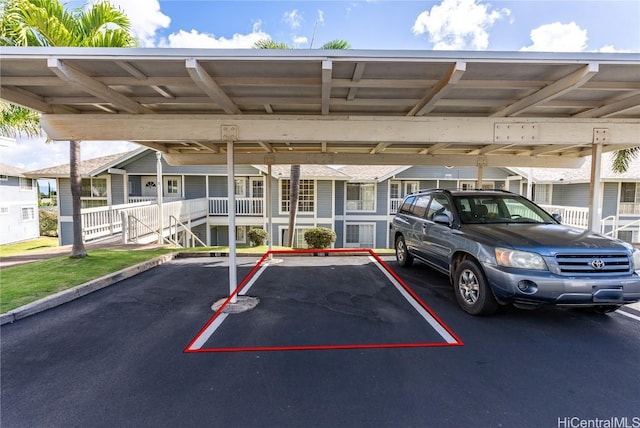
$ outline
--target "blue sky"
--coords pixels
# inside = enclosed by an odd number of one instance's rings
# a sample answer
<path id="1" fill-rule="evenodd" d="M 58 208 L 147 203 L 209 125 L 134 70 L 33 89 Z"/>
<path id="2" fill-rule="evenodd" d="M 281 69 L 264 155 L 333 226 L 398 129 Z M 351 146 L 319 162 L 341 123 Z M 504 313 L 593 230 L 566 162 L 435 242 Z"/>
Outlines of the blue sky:
<path id="1" fill-rule="evenodd" d="M 249 48 L 258 40 L 267 38 L 299 48 L 317 47 L 332 39 L 345 39 L 356 49 L 476 50 L 497 51 L 614 52 L 640 52 L 640 0 L 582 0 L 576 1 L 554 0 L 443 0 L 435 1 L 413 0 L 326 1 L 160 0 L 110 0 L 129 16 L 135 33 L 142 47 Z M 68 142 L 56 142 L 45 144 L 44 140 L 19 139 L 9 147 L 0 147 L 0 162 L 31 170 L 69 162 Z M 81 158 L 86 159 L 133 149 L 135 145 L 125 142 L 83 142 Z M 68 7 L 81 7 L 84 1 L 67 1 Z"/>

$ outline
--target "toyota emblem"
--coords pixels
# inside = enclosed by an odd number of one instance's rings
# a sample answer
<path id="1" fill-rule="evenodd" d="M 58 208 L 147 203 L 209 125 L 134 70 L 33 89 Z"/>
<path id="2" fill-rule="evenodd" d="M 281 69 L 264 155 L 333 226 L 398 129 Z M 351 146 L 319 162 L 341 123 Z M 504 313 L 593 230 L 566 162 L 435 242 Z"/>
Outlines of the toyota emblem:
<path id="1" fill-rule="evenodd" d="M 599 259 L 593 259 L 590 264 L 593 269 L 596 270 L 600 270 L 604 269 L 605 265 L 605 263 L 603 260 Z"/>

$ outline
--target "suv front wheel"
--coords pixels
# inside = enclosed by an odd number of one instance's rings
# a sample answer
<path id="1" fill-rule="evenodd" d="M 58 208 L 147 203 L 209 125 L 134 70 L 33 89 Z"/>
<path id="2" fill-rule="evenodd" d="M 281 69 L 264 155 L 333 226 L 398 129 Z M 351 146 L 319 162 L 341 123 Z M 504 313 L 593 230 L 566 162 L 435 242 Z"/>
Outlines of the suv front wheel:
<path id="1" fill-rule="evenodd" d="M 494 313 L 497 309 L 498 305 L 488 285 L 482 270 L 475 261 L 465 260 L 457 266 L 453 279 L 456 297 L 457 300 L 462 309 L 473 315 L 488 315 Z"/>
<path id="2" fill-rule="evenodd" d="M 413 256 L 409 252 L 407 248 L 406 243 L 403 236 L 399 235 L 396 239 L 395 245 L 395 249 L 396 257 L 398 264 L 403 267 L 410 267 L 413 262 Z"/>

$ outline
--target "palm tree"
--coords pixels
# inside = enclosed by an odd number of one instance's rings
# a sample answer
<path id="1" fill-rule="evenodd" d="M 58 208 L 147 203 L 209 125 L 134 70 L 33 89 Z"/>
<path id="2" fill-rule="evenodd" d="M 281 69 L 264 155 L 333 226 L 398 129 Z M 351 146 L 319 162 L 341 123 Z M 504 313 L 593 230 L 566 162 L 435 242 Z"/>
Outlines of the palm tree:
<path id="1" fill-rule="evenodd" d="M 41 131 L 39 118 L 39 114 L 32 110 L 19 106 L 0 101 L 0 134 L 9 137 L 16 137 L 23 135 L 30 137 L 36 137 L 41 135 Z"/>
<path id="2" fill-rule="evenodd" d="M 289 213 L 288 232 L 286 246 L 292 247 L 295 235 L 295 222 L 297 214 L 299 200 L 300 180 L 300 175 L 301 165 L 291 165 L 290 174 Z M 274 41 L 270 39 L 263 39 L 253 44 L 253 48 L 260 49 L 291 49 L 293 48 L 284 43 Z M 350 49 L 351 46 L 346 40 L 336 39 L 322 45 L 319 49 Z"/>
<path id="3" fill-rule="evenodd" d="M 136 47 L 137 42 L 132 33 L 129 19 L 121 10 L 114 7 L 107 0 L 92 4 L 88 4 L 83 7 L 69 10 L 58 0 L 0 0 L 0 45 L 9 46 L 63 46 L 86 47 Z M 82 238 L 81 209 L 81 179 L 79 170 L 80 156 L 80 141 L 70 141 L 70 157 L 71 187 L 73 211 L 73 244 L 71 254 L 71 258 L 81 258 L 87 255 Z"/>
<path id="4" fill-rule="evenodd" d="M 623 173 L 627 171 L 629 166 L 629 163 L 638 156 L 640 155 L 640 146 L 630 148 L 621 150 L 615 152 L 613 161 L 612 170 L 617 173 Z"/>

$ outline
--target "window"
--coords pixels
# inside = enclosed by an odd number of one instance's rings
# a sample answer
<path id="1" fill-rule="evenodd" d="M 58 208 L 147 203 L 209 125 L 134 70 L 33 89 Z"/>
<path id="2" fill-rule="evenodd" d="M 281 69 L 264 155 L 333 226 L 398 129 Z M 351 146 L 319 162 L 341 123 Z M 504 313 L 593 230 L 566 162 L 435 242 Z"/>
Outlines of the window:
<path id="1" fill-rule="evenodd" d="M 27 191 L 33 190 L 33 180 L 28 178 L 20 177 L 20 190 Z"/>
<path id="2" fill-rule="evenodd" d="M 375 229 L 373 224 L 347 224 L 345 234 L 345 247 L 350 248 L 372 248 L 375 246 L 374 237 Z"/>
<path id="3" fill-rule="evenodd" d="M 262 198 L 264 195 L 264 182 L 262 178 L 251 178 L 251 186 L 250 190 L 251 192 L 250 196 L 254 198 Z"/>
<path id="4" fill-rule="evenodd" d="M 166 192 L 168 196 L 175 196 L 180 194 L 179 181 L 176 179 L 167 179 L 166 186 Z"/>
<path id="5" fill-rule="evenodd" d="M 236 243 L 246 243 L 246 227 L 244 226 L 236 226 Z"/>
<path id="6" fill-rule="evenodd" d="M 234 192 L 235 196 L 241 197 L 245 197 L 246 195 L 246 178 L 236 178 L 234 181 Z"/>
<path id="7" fill-rule="evenodd" d="M 533 188 L 532 193 L 533 197 L 533 201 L 539 204 L 551 204 L 551 184 L 533 184 Z"/>
<path id="8" fill-rule="evenodd" d="M 7 206 L 0 206 L 0 215 L 7 215 L 9 212 L 9 207 Z"/>
<path id="9" fill-rule="evenodd" d="M 427 207 L 431 198 L 430 196 L 424 195 L 418 197 L 412 209 L 412 214 L 418 217 L 423 218 L 424 218 L 426 213 Z"/>
<path id="10" fill-rule="evenodd" d="M 477 181 L 464 181 L 460 182 L 460 188 L 463 190 L 473 190 L 477 189 L 476 182 Z M 495 182 L 489 182 L 483 181 L 481 187 L 482 189 L 486 190 L 490 190 L 495 188 Z"/>
<path id="11" fill-rule="evenodd" d="M 94 208 L 108 205 L 107 196 L 107 178 L 86 178 L 81 180 L 81 208 Z"/>
<path id="12" fill-rule="evenodd" d="M 635 215 L 640 214 L 640 183 L 626 182 L 621 183 L 620 202 L 620 206 L 619 208 L 620 214 L 633 214 Z"/>
<path id="13" fill-rule="evenodd" d="M 398 199 L 402 197 L 400 189 L 401 189 L 400 184 L 399 182 L 390 182 L 390 198 L 394 199 Z"/>
<path id="14" fill-rule="evenodd" d="M 375 201 L 376 185 L 373 183 L 347 183 L 347 210 L 354 211 L 375 211 Z"/>
<path id="15" fill-rule="evenodd" d="M 413 181 L 409 182 L 405 182 L 405 195 L 406 195 L 417 192 L 419 189 L 419 182 L 415 181 L 416 182 Z"/>
<path id="16" fill-rule="evenodd" d="M 21 220 L 24 221 L 31 221 L 35 220 L 35 208 L 33 207 L 22 207 L 21 210 Z"/>
<path id="17" fill-rule="evenodd" d="M 411 214 L 411 212 L 412 206 L 416 198 L 415 196 L 411 196 L 406 198 L 401 206 L 400 205 L 399 213 L 404 214 Z"/>
<path id="18" fill-rule="evenodd" d="M 293 241 L 293 248 L 308 248 L 308 244 L 306 242 L 304 238 L 304 233 L 308 230 L 310 230 L 310 227 L 305 228 L 301 228 L 295 227 L 295 233 Z M 282 228 L 282 245 L 286 245 L 288 238 L 288 228 Z"/>
<path id="19" fill-rule="evenodd" d="M 436 215 L 443 214 L 447 214 L 451 219 L 453 214 L 451 214 L 449 202 L 446 197 L 441 195 L 436 195 L 433 199 L 430 205 L 427 217 L 429 220 L 433 220 Z"/>
<path id="20" fill-rule="evenodd" d="M 313 213 L 315 208 L 315 191 L 314 193 L 315 184 L 314 180 L 300 180 L 300 187 L 298 208 L 298 212 L 305 213 Z M 281 212 L 289 212 L 290 204 L 290 180 L 286 179 L 281 181 Z"/>
<path id="21" fill-rule="evenodd" d="M 6 181 L 8 180 L 8 176 L 4 174 L 0 174 L 0 181 Z"/>

